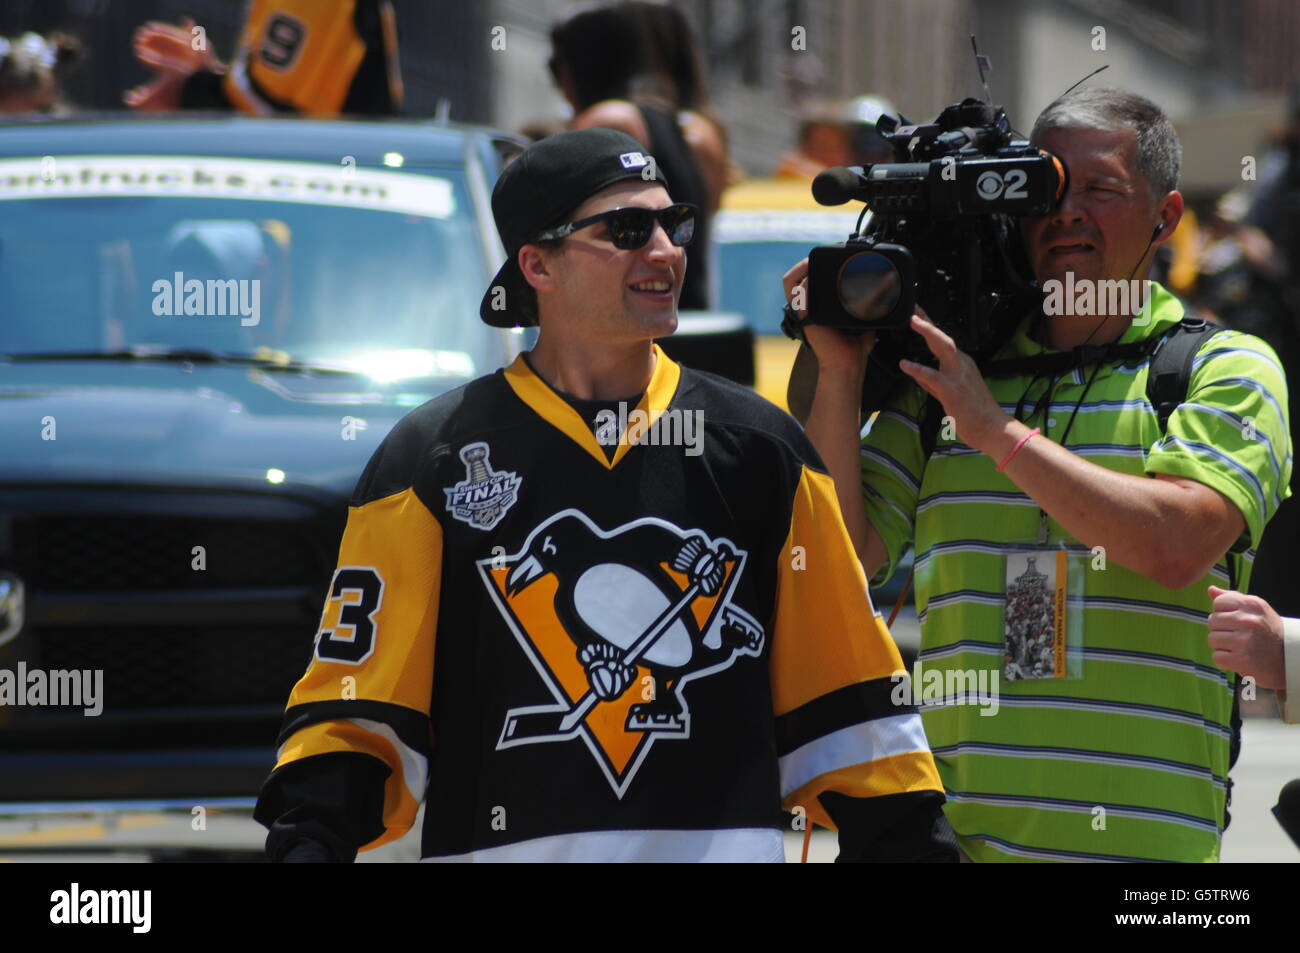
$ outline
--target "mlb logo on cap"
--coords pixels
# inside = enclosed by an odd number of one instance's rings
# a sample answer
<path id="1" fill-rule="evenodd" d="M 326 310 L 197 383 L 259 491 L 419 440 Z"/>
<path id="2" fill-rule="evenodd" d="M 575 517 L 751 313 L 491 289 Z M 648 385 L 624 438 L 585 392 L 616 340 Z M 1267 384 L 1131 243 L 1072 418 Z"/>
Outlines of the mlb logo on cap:
<path id="1" fill-rule="evenodd" d="M 648 161 L 641 152 L 630 152 L 619 155 L 619 158 L 624 168 L 630 169 L 641 168 L 647 165 Z"/>

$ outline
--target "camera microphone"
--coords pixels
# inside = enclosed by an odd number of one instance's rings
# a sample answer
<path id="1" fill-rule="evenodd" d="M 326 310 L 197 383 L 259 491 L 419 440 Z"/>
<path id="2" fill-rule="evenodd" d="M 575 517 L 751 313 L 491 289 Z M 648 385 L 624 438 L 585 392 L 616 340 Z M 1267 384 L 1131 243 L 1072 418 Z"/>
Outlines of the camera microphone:
<path id="1" fill-rule="evenodd" d="M 1300 849 L 1300 779 L 1295 779 L 1288 782 L 1279 793 L 1278 802 L 1271 810 L 1284 830 L 1296 845 Z"/>
<path id="2" fill-rule="evenodd" d="M 859 197 L 867 183 L 863 167 L 833 167 L 825 169 L 814 178 L 811 188 L 814 199 L 820 204 L 826 206 L 835 206 L 842 205 Z"/>

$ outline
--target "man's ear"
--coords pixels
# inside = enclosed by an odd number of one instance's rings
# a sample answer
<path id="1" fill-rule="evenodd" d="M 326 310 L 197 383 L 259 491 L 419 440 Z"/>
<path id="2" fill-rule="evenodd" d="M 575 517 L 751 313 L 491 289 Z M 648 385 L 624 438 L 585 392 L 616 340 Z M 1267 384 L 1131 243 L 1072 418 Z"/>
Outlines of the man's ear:
<path id="1" fill-rule="evenodd" d="M 526 281 L 536 290 L 553 291 L 557 286 L 556 278 L 551 267 L 554 260 L 554 254 L 548 252 L 536 245 L 526 244 L 518 252 L 517 263 Z"/>
<path id="2" fill-rule="evenodd" d="M 1175 190 L 1168 193 L 1158 204 L 1157 208 L 1158 216 L 1158 226 L 1163 226 L 1153 240 L 1156 245 L 1169 240 L 1182 217 L 1184 209 L 1184 201 L 1180 192 Z"/>

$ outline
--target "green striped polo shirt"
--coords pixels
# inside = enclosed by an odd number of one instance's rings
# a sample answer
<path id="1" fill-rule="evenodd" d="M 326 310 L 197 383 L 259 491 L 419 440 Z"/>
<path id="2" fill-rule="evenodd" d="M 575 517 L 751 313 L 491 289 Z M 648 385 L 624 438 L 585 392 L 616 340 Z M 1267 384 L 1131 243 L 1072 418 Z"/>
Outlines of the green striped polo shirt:
<path id="1" fill-rule="evenodd" d="M 1228 771 L 1232 690 L 1207 645 L 1208 583 L 1227 587 L 1232 559 L 1237 589 L 1244 590 L 1264 527 L 1288 491 L 1291 467 L 1285 374 L 1273 349 L 1253 336 L 1221 329 L 1199 347 L 1186 397 L 1162 432 L 1146 393 L 1148 358 L 1102 365 L 1078 410 L 1066 447 L 1099 466 L 1134 475 L 1170 474 L 1195 480 L 1222 492 L 1243 514 L 1248 534 L 1205 577 L 1188 587 L 1174 591 L 1110 561 L 1104 563 L 1049 518 L 1050 542 L 1064 544 L 1073 560 L 1083 560 L 1082 591 L 1070 595 L 1082 615 L 1081 678 L 1008 681 L 1002 678 L 1005 553 L 1037 538 L 1040 508 L 983 454 L 940 432 L 930 459 L 924 459 L 919 430 L 925 395 L 909 381 L 864 433 L 860 455 L 867 516 L 885 543 L 889 559 L 873 582 L 887 580 L 910 544 L 914 546 L 916 603 L 921 629 L 922 682 L 913 684 L 931 746 L 949 797 L 946 810 L 964 851 L 975 860 L 1216 861 L 1219 855 Z M 1095 367 L 1065 373 L 1042 408 L 1049 381 L 1027 375 L 989 380 L 992 393 L 1008 414 L 1026 394 L 1027 423 L 1058 443 Z M 935 699 L 922 694 L 931 669 L 998 674 L 999 706 L 946 703 L 935 681 Z M 1127 342 L 1165 333 L 1183 317 L 1182 303 L 1154 282 L 1148 305 L 1119 340 Z M 998 357 L 1030 356 L 1046 350 L 1030 337 L 1028 318 Z"/>

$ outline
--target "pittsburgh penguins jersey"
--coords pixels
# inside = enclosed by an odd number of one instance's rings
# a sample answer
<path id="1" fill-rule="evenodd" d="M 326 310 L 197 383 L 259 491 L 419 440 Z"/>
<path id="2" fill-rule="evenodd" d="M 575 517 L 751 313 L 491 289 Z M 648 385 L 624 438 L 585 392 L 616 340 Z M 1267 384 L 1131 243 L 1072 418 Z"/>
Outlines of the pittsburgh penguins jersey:
<path id="1" fill-rule="evenodd" d="M 289 698 L 274 771 L 263 789 L 255 816 L 271 829 L 267 850 L 279 858 L 300 839 L 326 844 L 343 859 L 403 835 L 426 800 L 421 855 L 438 860 L 781 860 L 783 808 L 849 836 L 861 857 L 943 860 L 940 782 L 909 692 L 900 692 L 902 661 L 880 617 L 874 612 L 828 476 L 796 422 L 730 381 L 682 368 L 657 349 L 654 373 L 640 401 L 589 423 L 523 361 L 425 404 L 401 420 L 374 455 L 356 489 L 311 664 Z"/>
<path id="2" fill-rule="evenodd" d="M 223 98 L 242 111 L 254 115 L 289 111 L 311 116 L 336 116 L 341 113 L 396 114 L 402 100 L 394 11 L 389 0 L 250 0 L 244 29 L 230 67 L 220 81 Z"/>

